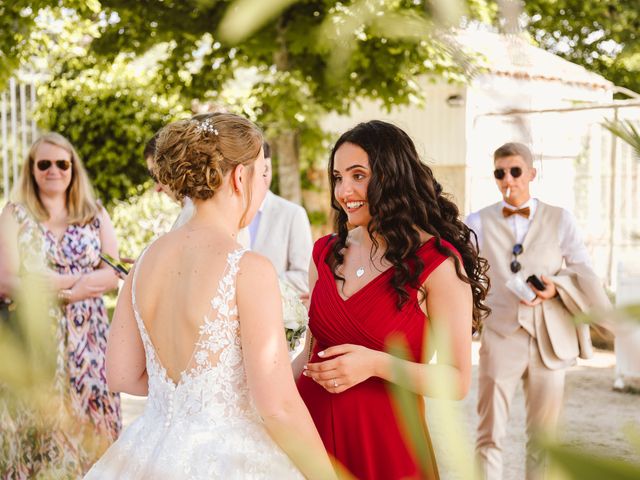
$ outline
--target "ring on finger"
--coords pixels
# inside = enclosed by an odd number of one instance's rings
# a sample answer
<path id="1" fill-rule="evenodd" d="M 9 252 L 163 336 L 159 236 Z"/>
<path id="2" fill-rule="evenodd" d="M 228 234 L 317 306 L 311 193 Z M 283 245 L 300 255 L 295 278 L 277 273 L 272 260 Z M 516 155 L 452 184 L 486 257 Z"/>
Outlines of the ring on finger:
<path id="1" fill-rule="evenodd" d="M 337 379 L 334 379 L 333 382 L 333 387 L 336 388 L 339 386 L 338 381 L 337 383 Z"/>

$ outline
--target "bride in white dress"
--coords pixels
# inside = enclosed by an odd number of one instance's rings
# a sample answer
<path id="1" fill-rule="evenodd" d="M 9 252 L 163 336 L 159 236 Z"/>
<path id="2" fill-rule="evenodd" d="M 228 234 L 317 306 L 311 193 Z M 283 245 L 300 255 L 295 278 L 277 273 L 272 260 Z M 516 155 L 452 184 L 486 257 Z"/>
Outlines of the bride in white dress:
<path id="1" fill-rule="evenodd" d="M 130 425 L 87 474 L 86 479 L 181 479 L 336 478 L 311 418 L 296 389 L 288 355 L 282 321 L 282 307 L 275 270 L 266 258 L 241 248 L 237 242 L 237 231 L 251 221 L 266 192 L 262 134 L 250 121 L 230 113 L 205 114 L 164 127 L 157 144 L 155 172 L 161 182 L 171 188 L 179 197 L 190 196 L 197 211 L 186 224 L 156 240 L 140 257 L 121 290 L 111 329 L 107 352 L 107 380 L 111 390 L 149 396 L 143 415 Z"/>

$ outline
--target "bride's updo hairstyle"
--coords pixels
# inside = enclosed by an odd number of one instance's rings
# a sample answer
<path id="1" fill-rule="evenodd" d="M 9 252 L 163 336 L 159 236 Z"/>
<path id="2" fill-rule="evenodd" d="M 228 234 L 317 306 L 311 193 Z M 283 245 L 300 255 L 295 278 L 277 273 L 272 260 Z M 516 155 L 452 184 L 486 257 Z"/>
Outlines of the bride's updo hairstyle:
<path id="1" fill-rule="evenodd" d="M 263 143 L 263 134 L 253 123 L 241 116 L 229 113 L 209 113 L 197 115 L 187 120 L 178 121 L 165 126 L 159 133 L 154 160 L 153 171 L 159 182 L 167 186 L 180 201 L 185 197 L 203 200 L 211 198 L 220 187 L 225 176 L 240 164 L 248 167 L 250 176 L 253 176 L 254 162 L 258 156 Z"/>

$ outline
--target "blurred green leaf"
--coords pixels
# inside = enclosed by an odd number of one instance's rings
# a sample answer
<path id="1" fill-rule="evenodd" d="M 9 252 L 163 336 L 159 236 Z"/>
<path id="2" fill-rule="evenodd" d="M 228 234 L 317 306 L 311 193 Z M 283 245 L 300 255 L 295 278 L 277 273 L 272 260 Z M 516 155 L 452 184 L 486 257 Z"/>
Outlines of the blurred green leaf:
<path id="1" fill-rule="evenodd" d="M 432 450 L 432 446 L 425 442 L 424 433 L 425 426 L 423 417 L 420 413 L 419 407 L 414 394 L 399 385 L 408 385 L 409 380 L 401 361 L 393 361 L 392 368 L 394 382 L 390 383 L 391 391 L 395 406 L 396 416 L 407 439 L 419 463 L 421 478 L 428 478 L 434 467 L 431 463 L 431 456 L 426 453 Z M 405 342 L 398 338 L 394 338 L 387 343 L 387 351 L 394 359 L 405 360 L 409 358 L 408 349 Z"/>
<path id="2" fill-rule="evenodd" d="M 586 313 L 577 314 L 574 318 L 575 323 L 581 323 L 596 324 L 604 320 L 623 321 L 633 321 L 640 322 L 640 304 L 629 304 L 631 305 L 622 306 L 606 310 L 597 310 Z"/>
<path id="3" fill-rule="evenodd" d="M 570 447 L 555 445 L 547 445 L 546 449 L 553 463 L 560 468 L 567 474 L 570 479 L 579 480 L 636 480 L 640 478 L 640 466 L 617 460 L 601 457 L 588 452 L 580 451 Z"/>
<path id="4" fill-rule="evenodd" d="M 635 153 L 636 157 L 640 160 L 640 130 L 638 129 L 637 122 L 633 122 L 630 120 L 611 120 L 607 119 L 602 125 L 613 134 L 618 137 L 631 146 Z"/>
<path id="5" fill-rule="evenodd" d="M 220 24 L 219 31 L 221 39 L 230 43 L 235 44 L 245 39 L 254 33 L 279 14 L 286 8 L 299 0 L 272 0 L 268 1 L 260 0 L 237 0 L 228 9 Z"/>

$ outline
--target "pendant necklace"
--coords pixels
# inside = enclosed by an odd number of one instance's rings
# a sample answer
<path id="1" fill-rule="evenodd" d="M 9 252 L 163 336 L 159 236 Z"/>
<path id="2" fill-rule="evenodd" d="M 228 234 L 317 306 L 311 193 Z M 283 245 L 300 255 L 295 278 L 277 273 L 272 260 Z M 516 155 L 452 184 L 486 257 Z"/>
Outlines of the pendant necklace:
<path id="1" fill-rule="evenodd" d="M 360 261 L 361 265 L 357 268 L 356 272 L 356 276 L 357 278 L 361 278 L 365 273 L 365 269 L 364 264 L 362 261 L 362 249 L 359 256 L 360 257 Z"/>

